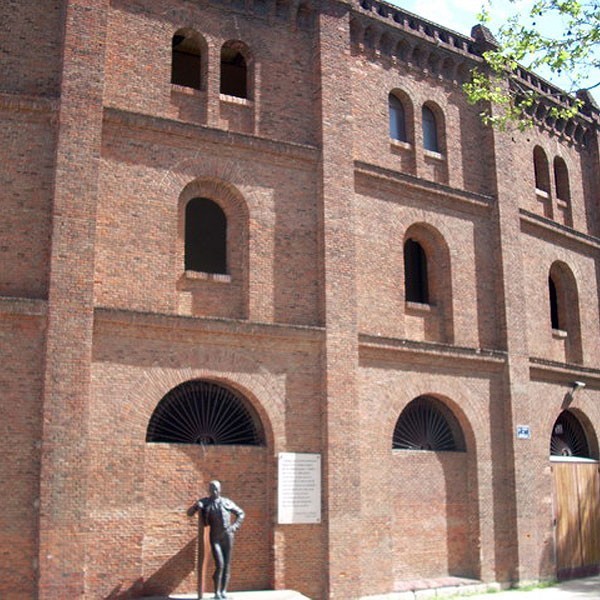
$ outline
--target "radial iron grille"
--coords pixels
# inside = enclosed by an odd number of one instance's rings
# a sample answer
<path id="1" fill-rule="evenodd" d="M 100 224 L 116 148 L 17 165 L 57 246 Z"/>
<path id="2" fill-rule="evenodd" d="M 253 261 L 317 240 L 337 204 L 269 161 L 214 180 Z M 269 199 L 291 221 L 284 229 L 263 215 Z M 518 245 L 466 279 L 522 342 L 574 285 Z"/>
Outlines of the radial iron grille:
<path id="1" fill-rule="evenodd" d="M 232 391 L 220 385 L 204 381 L 190 381 L 176 387 L 163 397 L 157 406 L 152 416 L 148 427 L 146 441 L 153 442 L 211 445 L 263 445 L 263 437 L 260 428 L 245 402 Z"/>
<path id="2" fill-rule="evenodd" d="M 590 458 L 590 452 L 585 433 L 578 419 L 570 411 L 564 411 L 559 416 L 553 427 L 550 446 L 550 454 L 554 456 L 571 456 L 585 458 Z"/>
<path id="3" fill-rule="evenodd" d="M 446 416 L 445 411 L 439 406 L 437 401 L 425 397 L 421 397 L 414 400 L 403 410 L 396 424 L 393 437 L 393 449 L 443 451 L 455 451 L 459 449 L 456 437 L 449 421 L 450 415 Z"/>

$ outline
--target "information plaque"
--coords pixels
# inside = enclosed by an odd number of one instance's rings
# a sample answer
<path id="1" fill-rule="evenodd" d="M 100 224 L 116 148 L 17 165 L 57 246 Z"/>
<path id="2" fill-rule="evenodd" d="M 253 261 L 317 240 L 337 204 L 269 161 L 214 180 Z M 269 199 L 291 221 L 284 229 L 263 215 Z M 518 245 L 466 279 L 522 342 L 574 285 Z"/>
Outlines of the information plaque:
<path id="1" fill-rule="evenodd" d="M 293 453 L 281 452 L 279 456 L 278 463 L 278 524 L 294 524 L 321 523 L 321 454 Z"/>

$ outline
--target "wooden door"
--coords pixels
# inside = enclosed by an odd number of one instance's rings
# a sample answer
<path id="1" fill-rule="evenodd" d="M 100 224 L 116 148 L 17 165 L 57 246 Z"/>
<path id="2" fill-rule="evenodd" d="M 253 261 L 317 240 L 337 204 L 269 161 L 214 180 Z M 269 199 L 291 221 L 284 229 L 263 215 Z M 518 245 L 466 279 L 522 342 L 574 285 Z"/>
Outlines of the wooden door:
<path id="1" fill-rule="evenodd" d="M 600 468 L 597 462 L 569 462 L 553 462 L 555 498 L 557 575 L 559 579 L 564 579 L 583 576 L 600 572 Z"/>

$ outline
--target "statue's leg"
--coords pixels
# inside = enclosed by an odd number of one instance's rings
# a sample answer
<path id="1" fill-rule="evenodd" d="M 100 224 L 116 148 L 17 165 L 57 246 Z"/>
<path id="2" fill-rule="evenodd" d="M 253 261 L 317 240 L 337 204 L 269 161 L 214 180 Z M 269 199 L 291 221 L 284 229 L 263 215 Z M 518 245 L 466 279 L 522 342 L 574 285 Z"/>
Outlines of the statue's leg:
<path id="1" fill-rule="evenodd" d="M 233 535 L 229 534 L 223 541 L 222 547 L 224 563 L 222 579 L 222 597 L 225 598 L 230 576 L 230 570 L 233 546 Z"/>
<path id="2" fill-rule="evenodd" d="M 211 544 L 212 553 L 215 565 L 215 570 L 213 576 L 215 598 L 221 598 L 223 591 L 223 578 L 225 563 L 223 551 L 220 541 Z"/>

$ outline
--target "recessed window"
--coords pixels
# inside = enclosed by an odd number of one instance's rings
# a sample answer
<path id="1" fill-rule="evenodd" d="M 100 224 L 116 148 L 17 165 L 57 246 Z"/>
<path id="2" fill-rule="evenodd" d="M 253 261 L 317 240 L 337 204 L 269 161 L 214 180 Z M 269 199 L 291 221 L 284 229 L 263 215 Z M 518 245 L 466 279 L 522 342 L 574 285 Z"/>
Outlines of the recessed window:
<path id="1" fill-rule="evenodd" d="M 534 163 L 535 185 L 536 189 L 549 193 L 550 191 L 550 182 L 548 161 L 544 151 L 540 146 L 535 146 L 533 155 Z"/>
<path id="2" fill-rule="evenodd" d="M 429 303 L 429 294 L 428 275 L 427 256 L 421 244 L 413 239 L 408 239 L 404 245 L 404 264 L 405 286 L 405 293 L 406 301 L 427 304 Z"/>
<path id="3" fill-rule="evenodd" d="M 551 275 L 548 279 L 549 297 L 550 309 L 551 323 L 552 329 L 559 330 L 561 329 L 561 325 L 559 316 L 557 292 L 556 285 Z"/>
<path id="4" fill-rule="evenodd" d="M 389 134 L 391 139 L 404 142 L 408 141 L 406 123 L 406 116 L 403 104 L 399 98 L 394 94 L 390 92 L 388 101 L 389 105 Z"/>
<path id="5" fill-rule="evenodd" d="M 428 106 L 423 106 L 422 111 L 423 144 L 425 150 L 439 153 L 440 149 L 438 135 L 437 120 L 432 110 Z"/>
<path id="6" fill-rule="evenodd" d="M 164 396 L 155 408 L 148 426 L 146 438 L 146 442 L 211 445 L 242 445 L 259 446 L 264 445 L 264 437 L 259 419 L 250 405 L 241 395 L 222 385 L 205 380 L 192 380 L 179 385 Z"/>
<path id="7" fill-rule="evenodd" d="M 194 198 L 187 203 L 185 211 L 185 270 L 212 273 L 227 274 L 227 220 L 224 212 L 218 204 L 207 198 Z"/>
<path id="8" fill-rule="evenodd" d="M 555 157 L 554 162 L 554 171 L 556 195 L 557 199 L 567 202 L 570 200 L 570 188 L 567 168 L 564 160 L 560 157 Z"/>
<path id="9" fill-rule="evenodd" d="M 172 39 L 172 48 L 171 83 L 191 88 L 200 90 L 202 86 L 202 48 L 200 36 L 195 31 L 188 29 L 180 29 L 174 35 Z"/>
<path id="10" fill-rule="evenodd" d="M 464 450 L 464 442 L 462 432 L 457 420 L 451 412 L 442 402 L 427 396 L 421 396 L 410 402 L 402 412 L 397 420 L 394 431 L 392 448 L 402 450 L 419 450 L 439 452 L 444 451 L 455 451 Z"/>
<path id="11" fill-rule="evenodd" d="M 236 44 L 226 44 L 222 47 L 221 54 L 221 66 L 220 93 L 226 95 L 247 99 L 248 97 L 248 71 L 246 59 Z"/>

